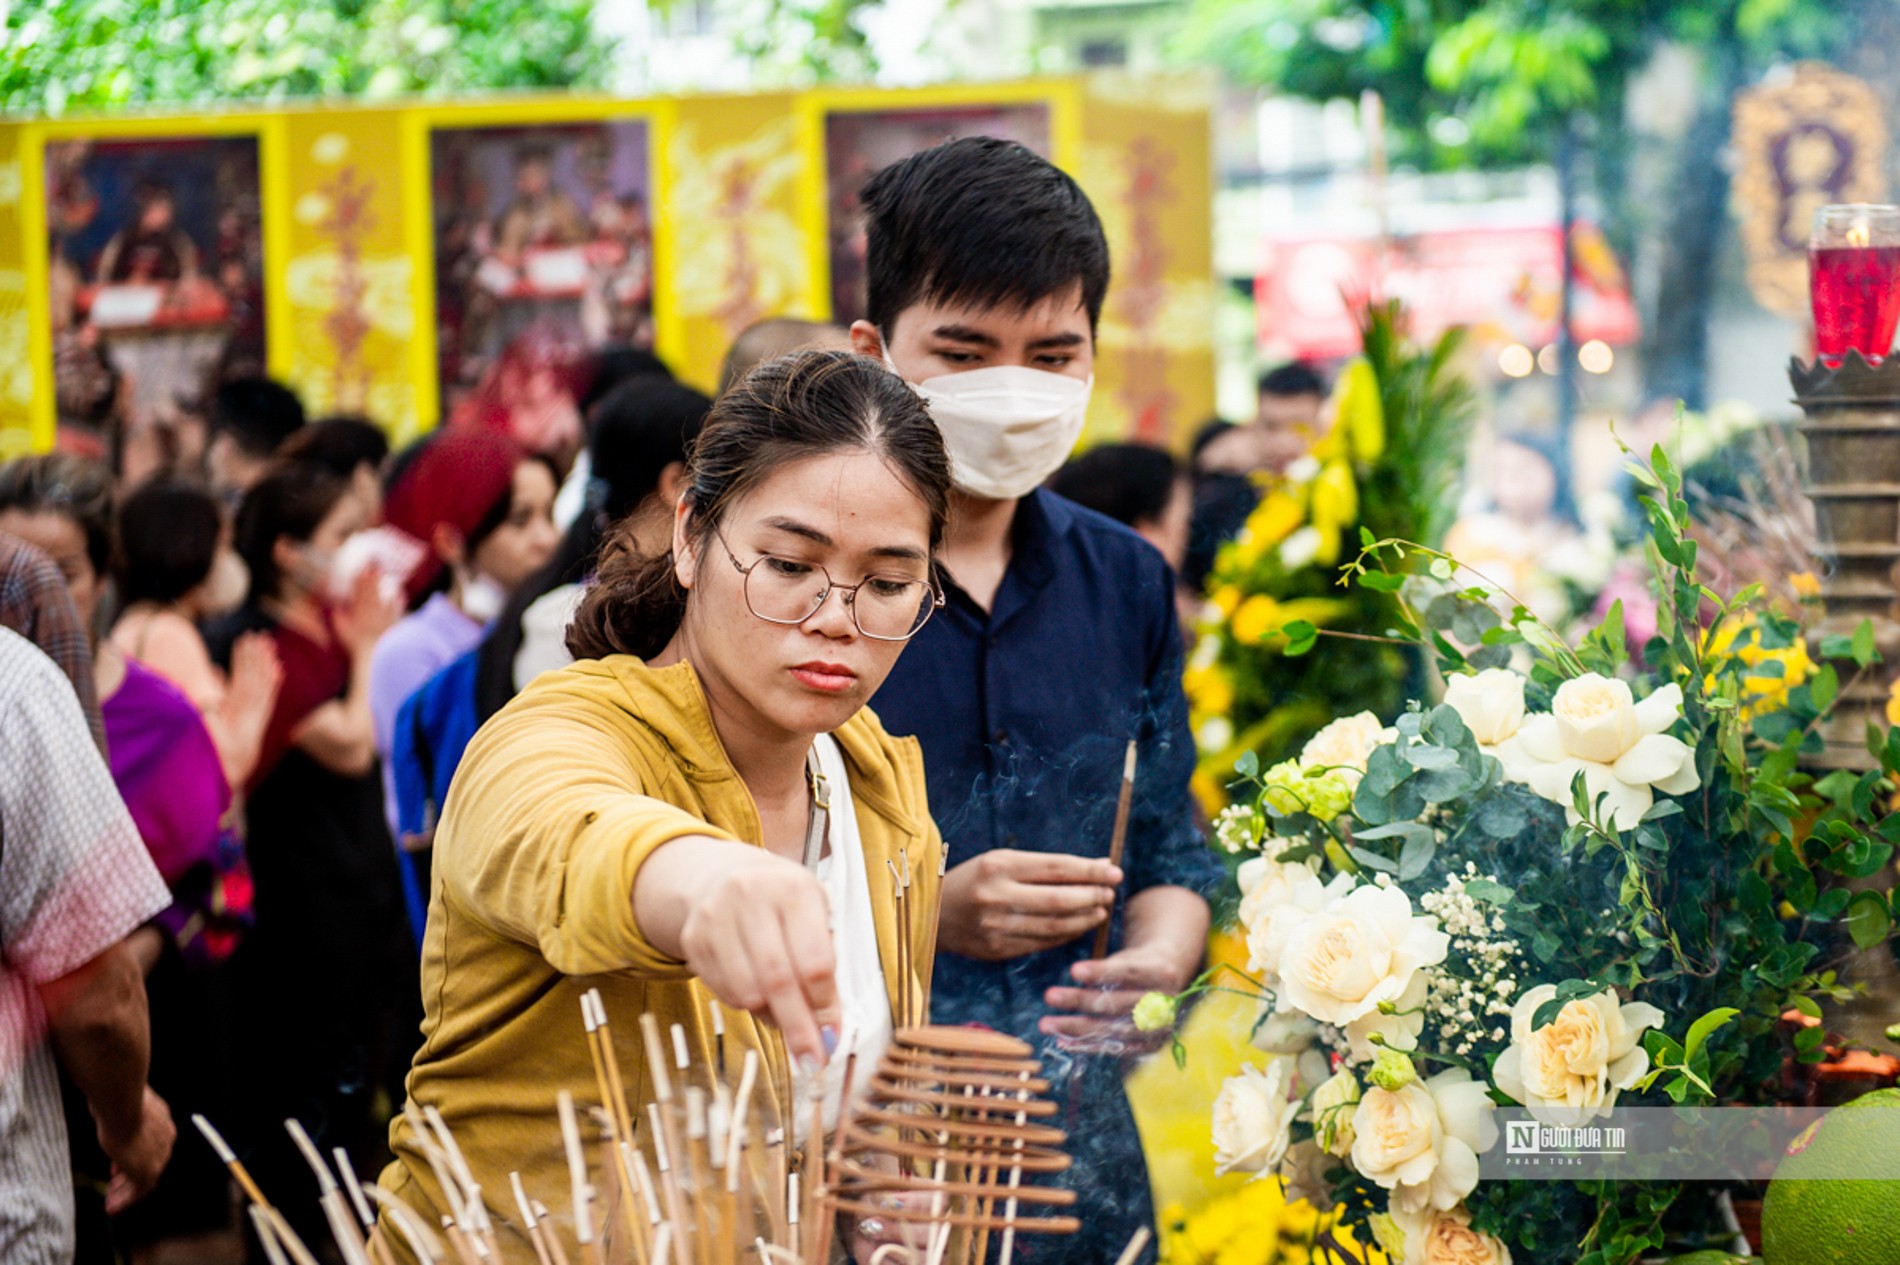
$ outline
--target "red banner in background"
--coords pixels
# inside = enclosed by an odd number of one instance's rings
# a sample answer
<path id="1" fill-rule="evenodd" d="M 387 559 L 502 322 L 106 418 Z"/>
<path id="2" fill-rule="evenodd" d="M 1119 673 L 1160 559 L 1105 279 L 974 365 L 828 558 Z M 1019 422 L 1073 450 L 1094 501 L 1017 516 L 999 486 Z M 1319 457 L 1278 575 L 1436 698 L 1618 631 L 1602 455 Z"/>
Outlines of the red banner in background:
<path id="1" fill-rule="evenodd" d="M 1436 230 L 1396 239 L 1386 249 L 1383 269 L 1378 268 L 1378 244 L 1361 237 L 1325 236 L 1268 241 L 1264 268 L 1256 279 L 1259 343 L 1276 354 L 1301 359 L 1331 359 L 1356 353 L 1360 344 L 1348 298 L 1376 294 L 1403 300 L 1410 310 L 1414 335 L 1427 339 L 1456 324 L 1470 327 L 1483 339 L 1539 347 L 1556 341 L 1563 259 L 1561 229 L 1555 225 Z M 1573 228 L 1573 333 L 1576 340 L 1626 345 L 1635 341 L 1641 329 L 1623 270 L 1596 227 L 1580 223 Z"/>

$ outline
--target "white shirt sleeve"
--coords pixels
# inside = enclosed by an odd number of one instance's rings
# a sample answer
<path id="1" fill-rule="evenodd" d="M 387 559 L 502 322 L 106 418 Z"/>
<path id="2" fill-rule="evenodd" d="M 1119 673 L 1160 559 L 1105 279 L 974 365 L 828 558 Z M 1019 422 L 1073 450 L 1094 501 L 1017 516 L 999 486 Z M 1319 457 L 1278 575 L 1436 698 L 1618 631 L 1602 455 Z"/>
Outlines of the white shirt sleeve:
<path id="1" fill-rule="evenodd" d="M 0 629 L 0 948 L 5 968 L 37 986 L 71 973 L 121 940 L 170 904 L 171 896 L 148 853 L 96 747 L 71 686 L 50 659 L 14 633 Z"/>

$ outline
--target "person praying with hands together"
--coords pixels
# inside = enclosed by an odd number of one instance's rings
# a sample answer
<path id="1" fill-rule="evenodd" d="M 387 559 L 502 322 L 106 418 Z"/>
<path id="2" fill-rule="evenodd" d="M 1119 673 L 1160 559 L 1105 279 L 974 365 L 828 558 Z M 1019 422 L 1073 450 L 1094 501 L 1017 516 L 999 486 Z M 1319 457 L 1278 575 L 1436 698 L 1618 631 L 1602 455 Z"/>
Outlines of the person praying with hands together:
<path id="1" fill-rule="evenodd" d="M 515 1169 L 530 1192 L 563 1190 L 567 1180 L 556 1111 L 561 1089 L 591 1100 L 596 1086 L 581 1020 L 581 995 L 599 989 L 635 1111 L 652 1093 L 638 1021 L 645 1011 L 688 1048 L 700 1075 L 760 1055 L 757 1127 L 806 1145 L 815 1093 L 834 1123 L 845 1088 L 840 1044 L 848 1035 L 868 1077 L 895 1027 L 922 1022 L 942 843 L 928 811 L 919 744 L 889 736 L 864 705 L 942 603 L 933 565 L 949 494 L 949 459 L 924 407 L 896 375 L 849 352 L 809 352 L 765 363 L 721 397 L 707 418 L 685 471 L 668 553 L 642 555 L 622 523 L 567 634 L 577 663 L 539 677 L 479 730 L 456 771 L 439 826 L 423 954 L 424 1040 L 406 1085 L 410 1101 L 439 1108 L 482 1190 L 506 1190 Z M 398 1116 L 382 1186 L 435 1222 L 449 1207 L 418 1140 Z M 910 872 L 912 918 L 900 922 L 889 866 Z M 535 1259 L 519 1227 L 504 1228 L 503 1252 L 511 1262 Z M 866 1260 L 876 1228 L 849 1238 Z"/>

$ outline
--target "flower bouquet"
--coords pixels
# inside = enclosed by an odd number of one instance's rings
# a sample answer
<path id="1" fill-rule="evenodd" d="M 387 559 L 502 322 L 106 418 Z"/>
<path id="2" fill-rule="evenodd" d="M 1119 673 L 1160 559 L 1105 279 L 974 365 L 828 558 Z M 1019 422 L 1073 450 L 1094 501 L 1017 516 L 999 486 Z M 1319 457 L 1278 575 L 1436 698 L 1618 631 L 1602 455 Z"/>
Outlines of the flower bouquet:
<path id="1" fill-rule="evenodd" d="M 1207 582 L 1207 599 L 1184 679 L 1202 762 L 1201 795 L 1218 806 L 1220 782 L 1242 750 L 1268 758 L 1295 750 L 1349 701 L 1388 714 L 1398 707 L 1407 673 L 1418 660 L 1382 638 L 1400 612 L 1394 595 L 1367 588 L 1342 589 L 1335 582 L 1341 557 L 1353 549 L 1359 530 L 1437 544 L 1445 527 L 1474 402 L 1468 383 L 1453 370 L 1463 331 L 1451 330 L 1426 349 L 1414 348 L 1404 336 L 1405 312 L 1396 302 L 1368 306 L 1360 315 L 1363 354 L 1342 368 L 1324 435 L 1309 454 L 1277 476 L 1262 476 L 1261 498 L 1236 539 L 1221 547 Z"/>
<path id="2" fill-rule="evenodd" d="M 1406 1265 L 1507 1265 L 1511 1260 L 1605 1265 L 1733 1241 L 1710 1194 L 1676 1182 L 1480 1181 L 1479 1156 L 1495 1141 L 1497 1109 L 1514 1104 L 1551 1123 L 1583 1125 L 1621 1104 L 1773 1104 L 1789 1097 L 1784 1066 L 1823 1058 L 1822 1003 L 1848 997 L 1835 968 L 1849 952 L 1892 940 L 1900 734 L 1869 733 L 1872 771 L 1814 777 L 1800 767 L 1847 671 L 1870 671 L 1876 660 L 1871 634 L 1829 639 L 1811 659 L 1797 623 L 1761 605 L 1758 585 L 1725 601 L 1700 583 L 1680 478 L 1660 448 L 1632 473 L 1644 482 L 1660 623 L 1634 671 L 1618 609 L 1573 647 L 1487 584 L 1453 588 L 1467 573 L 1438 551 L 1366 532 L 1341 581 L 1396 597 L 1401 628 L 1435 657 L 1448 682 L 1442 704 L 1413 701 L 1389 728 L 1367 712 L 1331 722 L 1294 758 L 1265 766 L 1249 751 L 1237 761 L 1239 797 L 1217 819 L 1219 844 L 1238 855 L 1246 971 L 1217 970 L 1188 991 L 1241 991 L 1259 1000 L 1253 1043 L 1274 1057 L 1228 1080 L 1214 1109 L 1213 1138 L 1221 1170 L 1274 1176 Z M 1151 996 L 1136 1017 L 1153 1028 L 1170 1024 L 1181 999 Z M 1314 1259 L 1359 1259 L 1322 1232 Z"/>

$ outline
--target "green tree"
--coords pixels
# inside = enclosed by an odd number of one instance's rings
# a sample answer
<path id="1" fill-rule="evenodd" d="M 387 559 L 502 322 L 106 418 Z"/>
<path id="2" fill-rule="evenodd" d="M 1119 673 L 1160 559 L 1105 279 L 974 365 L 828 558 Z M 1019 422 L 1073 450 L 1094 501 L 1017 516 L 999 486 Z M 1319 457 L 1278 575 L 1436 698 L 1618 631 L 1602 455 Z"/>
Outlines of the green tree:
<path id="1" fill-rule="evenodd" d="M 1716 277 L 1716 251 L 1726 216 L 1727 175 L 1716 158 L 1727 139 L 1732 96 L 1776 63 L 1794 57 L 1837 55 L 1851 47 L 1864 12 L 1880 7 L 1880 0 L 1647 0 L 1190 0 L 1189 15 L 1174 47 L 1179 58 L 1219 65 L 1235 80 L 1315 99 L 1352 98 L 1371 88 L 1383 94 L 1399 160 L 1428 168 L 1496 167 L 1579 156 L 1582 177 L 1603 206 L 1609 237 L 1627 253 L 1640 236 L 1661 243 L 1658 310 L 1645 313 L 1645 354 L 1652 389 L 1703 403 L 1707 316 Z M 1635 188 L 1629 175 L 1632 141 L 1625 105 L 1632 80 L 1665 44 L 1690 52 L 1695 66 L 1695 115 L 1660 167 L 1669 174 L 1659 187 Z"/>
<path id="2" fill-rule="evenodd" d="M 17 114 L 54 114 L 145 106 L 330 97 L 378 99 L 502 89 L 606 87 L 617 49 L 594 29 L 592 0 L 227 0 L 17 0 L 5 8 L 0 47 L 0 110 Z"/>

